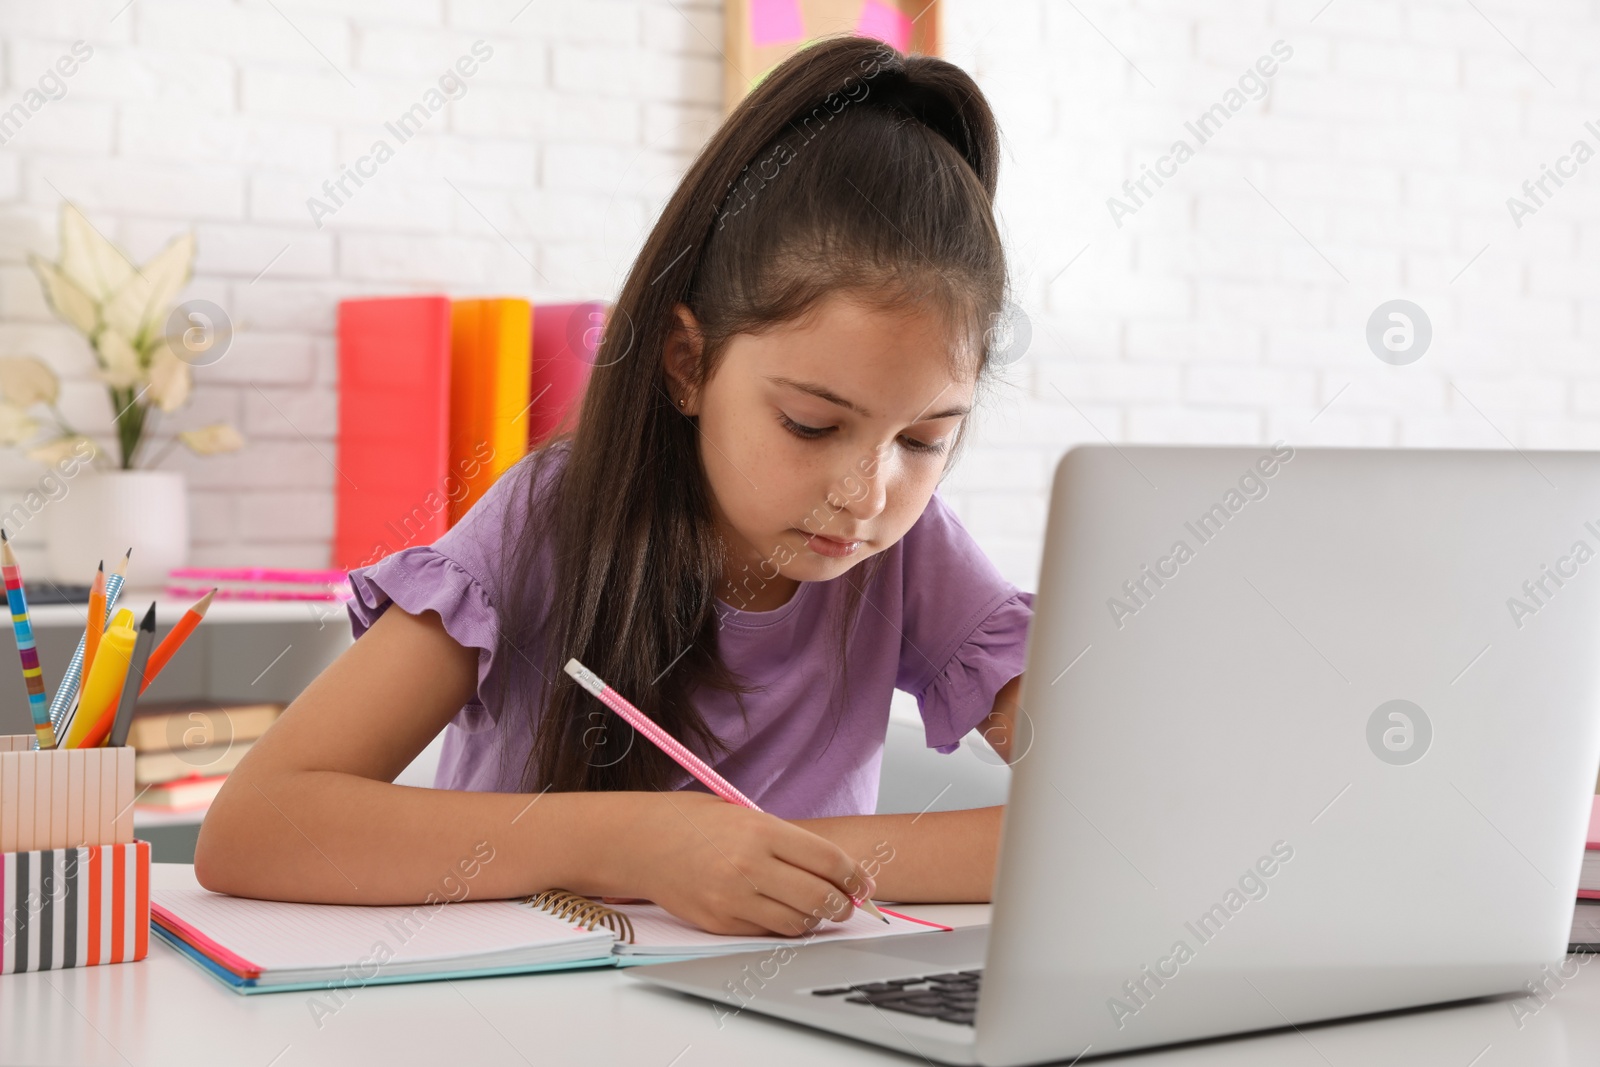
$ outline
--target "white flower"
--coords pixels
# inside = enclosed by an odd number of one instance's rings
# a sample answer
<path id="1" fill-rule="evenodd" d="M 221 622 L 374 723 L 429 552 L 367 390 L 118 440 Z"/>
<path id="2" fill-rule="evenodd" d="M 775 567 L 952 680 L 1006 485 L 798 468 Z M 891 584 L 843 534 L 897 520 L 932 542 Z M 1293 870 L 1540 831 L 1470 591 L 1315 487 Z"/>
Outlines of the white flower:
<path id="1" fill-rule="evenodd" d="M 177 435 L 180 441 L 198 455 L 205 456 L 235 451 L 243 447 L 245 442 L 236 429 L 225 423 L 217 423 L 199 429 L 181 432 Z"/>
<path id="2" fill-rule="evenodd" d="M 59 393 L 59 382 L 52 369 L 38 358 L 26 356 L 0 357 L 0 394 L 7 401 L 25 409 L 36 403 L 55 404 Z"/>
<path id="3" fill-rule="evenodd" d="M 103 369 L 99 374 L 100 379 L 113 388 L 126 389 L 141 383 L 146 376 L 136 349 L 123 335 L 113 329 L 106 329 L 100 333 L 96 343 Z"/>
<path id="4" fill-rule="evenodd" d="M 102 312 L 107 327 L 134 341 L 142 352 L 161 332 L 172 301 L 188 281 L 195 250 L 195 239 L 191 232 L 177 238 L 123 282 L 103 305 Z"/>
<path id="5" fill-rule="evenodd" d="M 61 213 L 61 252 L 58 267 L 71 281 L 97 303 L 103 303 L 131 277 L 137 277 L 137 270 L 129 258 L 90 224 L 84 215 L 73 204 L 65 203 Z"/>
<path id="6" fill-rule="evenodd" d="M 148 395 L 161 411 L 170 413 L 183 405 L 189 397 L 192 383 L 191 367 L 177 356 L 166 341 L 162 341 L 156 348 L 151 358 Z"/>
<path id="7" fill-rule="evenodd" d="M 0 444 L 15 445 L 32 437 L 38 432 L 38 425 L 22 408 L 8 402 L 0 401 Z"/>
<path id="8" fill-rule="evenodd" d="M 192 367 L 172 345 L 178 338 L 166 336 L 166 321 L 174 314 L 172 305 L 191 276 L 196 244 L 193 232 L 177 237 L 141 267 L 92 225 L 77 207 L 65 203 L 61 210 L 59 260 L 53 264 L 33 255 L 29 261 L 55 314 L 84 335 L 94 351 L 98 365 L 96 377 L 110 389 L 122 463 L 130 464 L 151 424 L 146 418 L 152 408 L 168 414 L 187 402 L 192 392 Z M 0 444 L 17 444 L 39 433 L 26 408 L 40 404 L 55 405 L 61 387 L 50 367 L 28 356 L 0 360 Z M 209 455 L 243 448 L 243 438 L 230 425 L 218 424 L 179 434 L 177 439 L 198 454 Z M 62 423 L 49 441 L 28 453 L 43 462 L 60 462 L 95 446 Z"/>
<path id="9" fill-rule="evenodd" d="M 99 313 L 96 301 L 79 285 L 55 266 L 34 255 L 29 257 L 30 264 L 39 278 L 48 302 L 58 316 L 86 336 L 92 335 L 98 325 Z"/>
<path id="10" fill-rule="evenodd" d="M 84 459 L 92 459 L 97 455 L 99 450 L 90 439 L 81 435 L 66 435 L 29 450 L 25 453 L 29 459 L 52 466 L 74 456 Z"/>

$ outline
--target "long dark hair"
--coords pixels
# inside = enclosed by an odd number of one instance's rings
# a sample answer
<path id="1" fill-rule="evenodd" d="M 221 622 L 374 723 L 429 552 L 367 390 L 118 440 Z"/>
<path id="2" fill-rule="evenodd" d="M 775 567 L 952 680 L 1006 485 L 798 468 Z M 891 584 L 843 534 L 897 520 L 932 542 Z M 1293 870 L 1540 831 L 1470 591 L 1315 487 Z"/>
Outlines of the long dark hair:
<path id="1" fill-rule="evenodd" d="M 796 319 L 830 293 L 937 309 L 974 340 L 1000 311 L 1006 284 L 1004 257 L 992 209 L 997 177 L 998 131 L 977 84 L 958 68 L 937 58 L 905 56 L 874 40 L 845 36 L 807 47 L 774 69 L 729 116 L 689 169 L 644 244 L 609 319 L 575 429 L 531 457 L 527 508 L 509 518 L 505 578 L 498 596 L 503 625 L 499 653 L 508 668 L 503 699 L 523 705 L 534 738 L 522 788 L 566 791 L 664 788 L 678 772 L 674 764 L 615 720 L 561 671 L 569 656 L 578 658 L 689 747 L 709 757 L 727 750 L 689 699 L 697 689 L 749 693 L 718 657 L 716 593 L 724 578 L 725 549 L 715 528 L 694 421 L 679 411 L 662 360 L 682 303 L 699 324 L 700 356 L 691 387 L 709 380 L 730 338 Z M 846 628 L 877 560 L 846 573 L 855 595 L 846 611 Z M 554 558 L 551 581 L 536 583 L 537 558 L 546 551 Z M 536 664 L 522 650 L 542 646 L 545 656 Z"/>

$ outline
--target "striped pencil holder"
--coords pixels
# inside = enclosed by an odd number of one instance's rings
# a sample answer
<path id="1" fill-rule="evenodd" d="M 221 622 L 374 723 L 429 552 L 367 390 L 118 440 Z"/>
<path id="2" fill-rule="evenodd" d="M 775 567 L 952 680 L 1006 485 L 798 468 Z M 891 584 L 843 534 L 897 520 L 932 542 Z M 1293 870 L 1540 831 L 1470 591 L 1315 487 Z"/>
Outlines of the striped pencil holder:
<path id="1" fill-rule="evenodd" d="M 131 961 L 144 958 L 148 950 L 150 849 L 147 842 L 133 840 L 134 749 L 126 747 L 32 751 L 33 735 L 0 735 L 0 923 L 3 927 L 0 974 Z"/>

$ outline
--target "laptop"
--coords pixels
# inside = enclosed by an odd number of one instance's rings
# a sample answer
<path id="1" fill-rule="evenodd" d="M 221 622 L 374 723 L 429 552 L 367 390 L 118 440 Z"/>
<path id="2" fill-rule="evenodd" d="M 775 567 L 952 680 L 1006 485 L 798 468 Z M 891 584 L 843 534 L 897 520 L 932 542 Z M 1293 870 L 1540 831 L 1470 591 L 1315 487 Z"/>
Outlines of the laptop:
<path id="1" fill-rule="evenodd" d="M 990 926 L 636 969 L 633 978 L 708 1000 L 717 1016 L 766 1014 L 948 1064 L 1031 1064 L 1513 992 L 1565 956 L 1600 749 L 1600 453 L 1295 448 L 1282 443 L 1264 447 L 1076 447 L 1061 459 L 1055 475 Z"/>

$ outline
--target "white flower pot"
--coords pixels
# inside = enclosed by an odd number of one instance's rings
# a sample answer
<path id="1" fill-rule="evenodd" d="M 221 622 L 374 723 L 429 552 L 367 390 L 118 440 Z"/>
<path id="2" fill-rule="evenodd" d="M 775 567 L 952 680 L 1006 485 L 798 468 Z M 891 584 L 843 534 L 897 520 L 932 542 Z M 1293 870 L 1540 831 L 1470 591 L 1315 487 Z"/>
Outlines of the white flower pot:
<path id="1" fill-rule="evenodd" d="M 42 512 L 50 573 L 57 582 L 89 583 L 98 562 L 104 559 L 108 573 L 128 548 L 133 550 L 128 573 L 129 587 L 152 587 L 165 584 L 169 571 L 186 563 L 189 546 L 189 521 L 186 479 L 181 472 L 154 470 L 84 471 L 66 481 L 67 495 L 45 507 Z"/>

